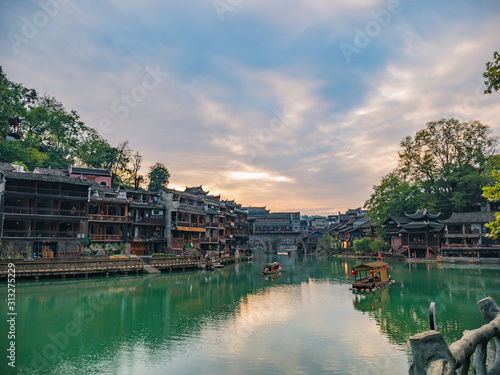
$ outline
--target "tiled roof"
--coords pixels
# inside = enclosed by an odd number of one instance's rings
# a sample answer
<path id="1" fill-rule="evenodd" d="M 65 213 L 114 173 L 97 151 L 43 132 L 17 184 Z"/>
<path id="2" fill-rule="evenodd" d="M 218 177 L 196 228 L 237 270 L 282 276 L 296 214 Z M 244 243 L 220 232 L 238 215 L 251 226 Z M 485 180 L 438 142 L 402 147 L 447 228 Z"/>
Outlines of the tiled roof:
<path id="1" fill-rule="evenodd" d="M 10 163 L 0 162 L 0 170 L 3 171 L 15 171 L 16 169 L 17 168 Z"/>
<path id="2" fill-rule="evenodd" d="M 90 202 L 103 202 L 110 203 L 127 204 L 129 203 L 128 200 L 122 198 L 112 197 L 92 196 L 91 195 Z"/>
<path id="3" fill-rule="evenodd" d="M 36 167 L 33 171 L 33 173 L 37 173 L 49 175 L 58 176 L 66 176 L 67 178 L 67 174 L 63 171 L 59 169 L 45 168 L 40 167 Z"/>
<path id="4" fill-rule="evenodd" d="M 458 224 L 465 223 L 486 223 L 491 222 L 495 220 L 495 216 L 494 212 L 467 212 L 463 213 L 453 213 L 449 219 L 441 221 L 444 224 L 454 224 L 454 223 Z"/>
<path id="5" fill-rule="evenodd" d="M 383 224 L 386 224 L 389 220 L 393 220 L 396 224 L 405 224 L 410 222 L 412 221 L 408 218 L 403 216 L 397 215 L 389 215 L 389 217 L 385 220 Z"/>
<path id="6" fill-rule="evenodd" d="M 95 185 L 95 182 L 86 179 L 74 178 L 63 176 L 56 176 L 37 173 L 27 172 L 19 172 L 1 171 L 7 180 L 12 179 L 32 181 L 36 181 L 55 182 L 72 184 L 77 185 L 81 185 L 88 186 Z"/>
<path id="7" fill-rule="evenodd" d="M 112 175 L 110 171 L 106 169 L 87 168 L 79 167 L 71 167 L 71 171 L 70 169 L 71 174 L 75 174 L 96 175 L 110 177 Z"/>

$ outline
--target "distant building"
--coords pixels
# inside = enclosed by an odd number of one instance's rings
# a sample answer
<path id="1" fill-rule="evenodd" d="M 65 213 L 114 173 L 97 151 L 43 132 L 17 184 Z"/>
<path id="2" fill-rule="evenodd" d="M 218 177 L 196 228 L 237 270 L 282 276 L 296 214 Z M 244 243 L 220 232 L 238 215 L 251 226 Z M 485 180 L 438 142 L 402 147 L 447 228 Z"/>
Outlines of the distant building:
<path id="1" fill-rule="evenodd" d="M 70 164 L 68 167 L 68 172 L 69 177 L 79 177 L 83 179 L 86 179 L 94 181 L 98 184 L 103 186 L 107 186 L 111 187 L 112 181 L 112 174 L 111 170 L 90 168 L 74 167 Z"/>
<path id="2" fill-rule="evenodd" d="M 419 210 L 414 214 L 406 214 L 404 218 L 398 216 L 392 215 L 387 218 L 381 226 L 386 228 L 386 235 L 391 237 L 391 243 L 395 252 L 413 258 L 428 258 L 433 254 L 440 254 L 440 234 L 445 226 L 437 221 L 440 214 L 432 214 L 425 210 Z M 399 242 L 393 239 L 395 234 L 400 238 Z"/>
<path id="3" fill-rule="evenodd" d="M 163 253 L 166 243 L 164 236 L 165 218 L 165 205 L 161 198 L 161 193 L 129 189 L 124 189 L 129 206 L 127 217 L 127 226 L 125 230 L 128 236 L 127 240 L 130 244 L 132 254 L 141 255 L 145 255 L 151 253 Z"/>
<path id="4" fill-rule="evenodd" d="M 284 234 L 301 233 L 301 219 L 300 212 L 271 212 L 264 207 L 247 207 L 248 213 L 248 219 L 254 221 L 253 228 L 253 234 Z"/>
<path id="5" fill-rule="evenodd" d="M 441 246 L 442 255 L 456 257 L 473 257 L 500 258 L 500 241 L 487 236 L 490 231 L 485 224 L 496 220 L 494 212 L 466 212 L 464 213 L 452 213 L 450 218 L 441 222 L 445 226 L 444 233 L 445 242 Z"/>
<path id="6" fill-rule="evenodd" d="M 0 239 L 2 246 L 2 251 L 9 249 L 24 257 L 52 257 L 68 253 L 78 254 L 81 250 L 80 241 L 87 237 L 87 212 L 89 201 L 89 193 L 92 181 L 75 179 L 64 176 L 56 176 L 25 172 L 15 172 L 4 170 L 1 172 L 0 191 L 1 222 Z"/>

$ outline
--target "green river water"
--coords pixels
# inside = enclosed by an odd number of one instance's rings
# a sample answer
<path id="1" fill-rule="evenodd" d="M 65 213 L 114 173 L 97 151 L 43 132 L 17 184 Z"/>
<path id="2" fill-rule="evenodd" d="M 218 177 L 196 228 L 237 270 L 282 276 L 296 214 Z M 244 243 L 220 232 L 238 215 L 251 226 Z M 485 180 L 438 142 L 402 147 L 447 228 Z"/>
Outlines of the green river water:
<path id="1" fill-rule="evenodd" d="M 463 330 L 476 328 L 485 323 L 475 302 L 489 295 L 500 304 L 500 266 L 487 265 L 390 263 L 390 275 L 397 282 L 387 289 L 373 293 L 354 294 L 349 290 L 352 266 L 359 262 L 355 260 L 278 255 L 270 256 L 261 255 L 252 262 L 229 265 L 220 270 L 137 276 L 64 280 L 16 281 L 15 369 L 9 366 L 8 351 L 10 343 L 8 336 L 7 285 L 2 282 L 0 294 L 0 340 L 2 352 L 0 374 L 253 374 L 407 374 L 410 355 L 408 337 L 428 329 L 428 311 L 430 302 L 435 301 L 439 328 L 448 344 L 460 338 Z M 271 277 L 260 275 L 263 262 L 277 260 L 285 265 L 282 274 Z"/>

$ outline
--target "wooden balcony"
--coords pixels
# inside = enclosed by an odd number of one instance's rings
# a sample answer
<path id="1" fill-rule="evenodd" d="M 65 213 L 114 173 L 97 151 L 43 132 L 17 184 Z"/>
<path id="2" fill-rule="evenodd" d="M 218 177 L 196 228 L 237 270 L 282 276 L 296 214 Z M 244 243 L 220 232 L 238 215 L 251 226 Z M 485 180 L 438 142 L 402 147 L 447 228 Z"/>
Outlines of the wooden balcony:
<path id="1" fill-rule="evenodd" d="M 134 224 L 156 225 L 164 225 L 164 218 L 155 218 L 151 217 L 143 218 L 135 218 L 127 217 L 127 222 Z"/>
<path id="2" fill-rule="evenodd" d="M 219 238 L 217 237 L 202 237 L 200 240 L 201 244 L 218 244 Z"/>
<path id="3" fill-rule="evenodd" d="M 193 246 L 194 247 L 199 249 L 201 243 L 199 238 L 197 239 L 185 240 L 181 238 L 172 238 L 170 247 L 173 249 L 181 249 L 192 244 Z"/>
<path id="4" fill-rule="evenodd" d="M 108 215 L 103 215 L 91 214 L 93 215 L 89 215 L 89 221 L 107 221 L 122 222 L 126 222 L 127 218 L 126 216 Z"/>
<path id="5" fill-rule="evenodd" d="M 182 221 L 178 221 L 177 223 L 173 223 L 173 225 L 172 226 L 178 230 L 196 232 L 200 232 L 198 233 L 205 232 L 206 227 L 205 223 L 193 223 Z"/>
<path id="6" fill-rule="evenodd" d="M 30 215 L 60 216 L 71 216 L 83 218 L 85 217 L 86 213 L 84 210 L 63 209 L 39 208 L 30 207 L 14 206 L 5 206 L 4 212 L 9 214 Z"/>
<path id="7" fill-rule="evenodd" d="M 90 234 L 91 239 L 94 241 L 120 241 L 124 238 L 123 237 L 122 235 L 108 234 Z"/>
<path id="8" fill-rule="evenodd" d="M 56 188 L 42 188 L 40 187 L 36 188 L 33 186 L 25 186 L 11 185 L 7 184 L 6 193 L 24 193 L 42 195 L 54 197 L 61 197 L 84 198 L 88 198 L 88 192 L 80 190 L 67 190 Z"/>
<path id="9" fill-rule="evenodd" d="M 442 243 L 441 248 L 446 249 L 468 249 L 487 248 L 500 248 L 500 244 L 443 244 Z"/>

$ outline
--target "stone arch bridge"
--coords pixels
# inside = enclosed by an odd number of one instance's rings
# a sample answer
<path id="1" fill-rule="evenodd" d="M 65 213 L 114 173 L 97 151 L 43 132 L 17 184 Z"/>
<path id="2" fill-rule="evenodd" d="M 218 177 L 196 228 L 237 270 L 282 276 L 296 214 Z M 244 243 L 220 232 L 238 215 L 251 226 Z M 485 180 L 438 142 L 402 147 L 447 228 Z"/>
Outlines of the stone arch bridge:
<path id="1" fill-rule="evenodd" d="M 249 236 L 249 243 L 259 243 L 263 246 L 265 254 L 272 252 L 272 248 L 269 246 L 272 241 L 277 238 L 281 241 L 286 240 L 294 240 L 295 243 L 298 242 L 302 244 L 304 251 L 307 251 L 307 246 L 303 239 L 307 236 L 307 233 L 290 233 L 286 234 L 253 234 Z"/>

